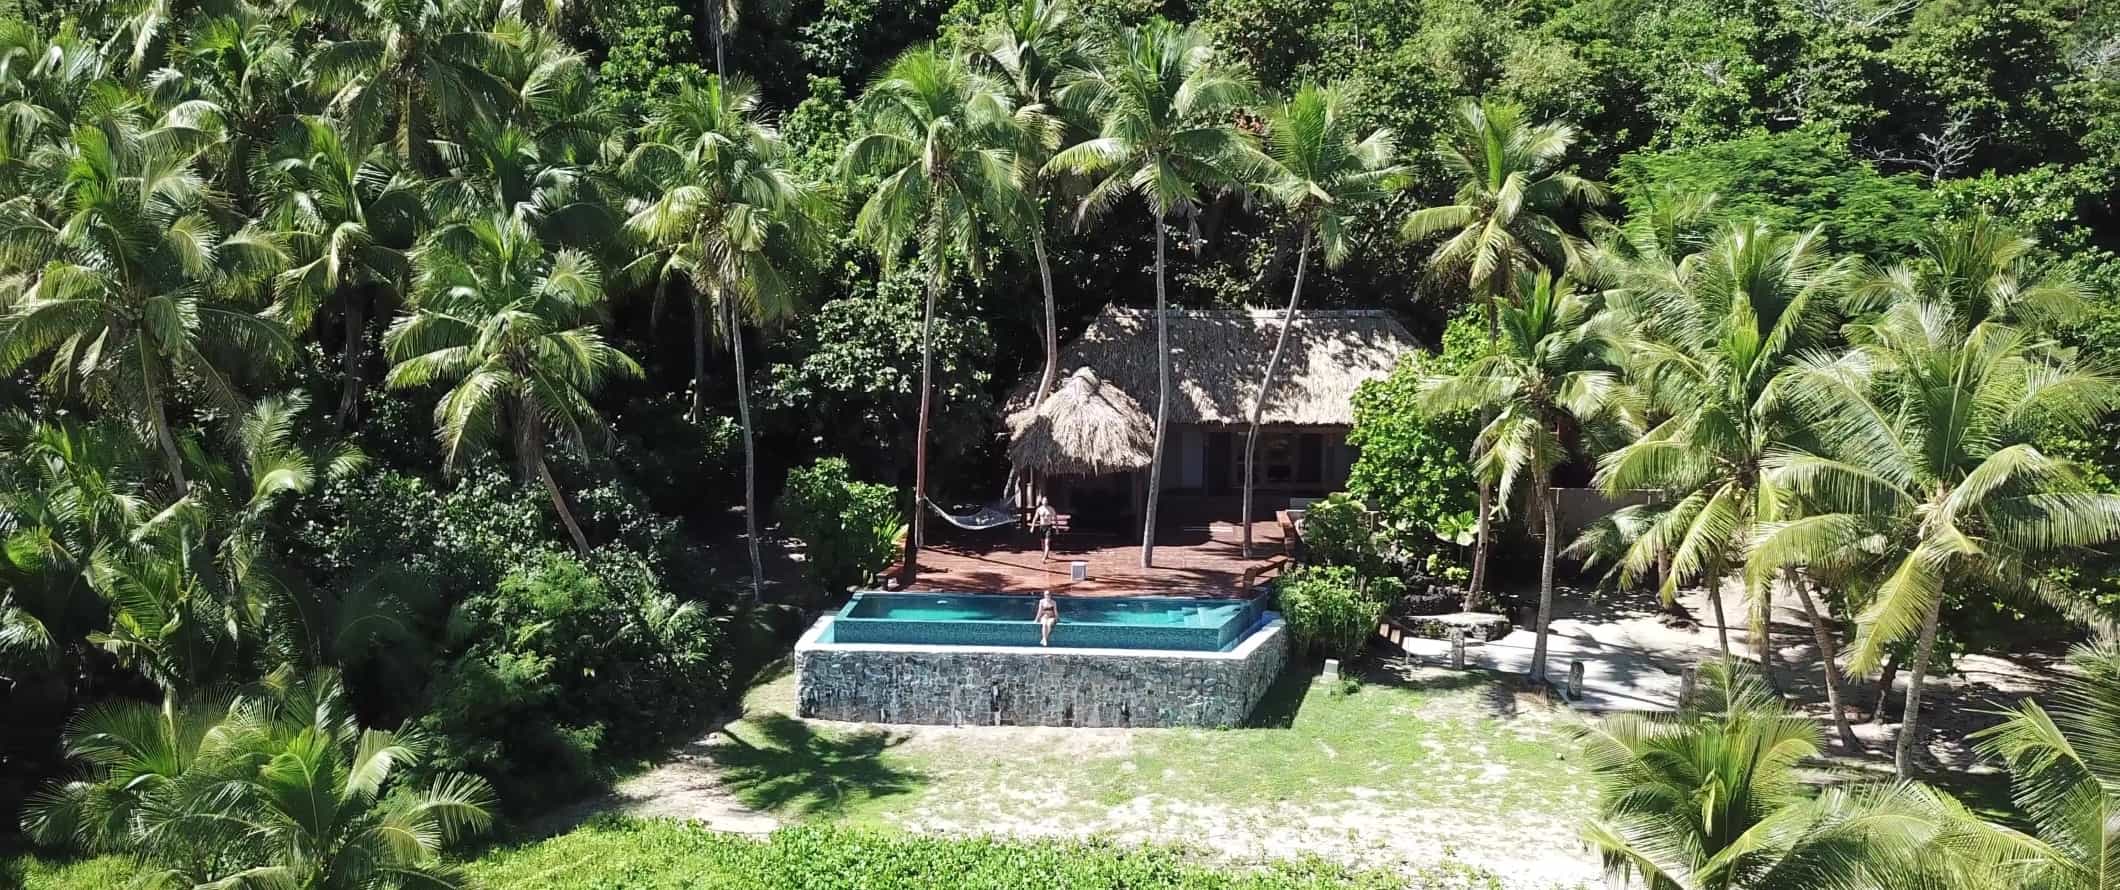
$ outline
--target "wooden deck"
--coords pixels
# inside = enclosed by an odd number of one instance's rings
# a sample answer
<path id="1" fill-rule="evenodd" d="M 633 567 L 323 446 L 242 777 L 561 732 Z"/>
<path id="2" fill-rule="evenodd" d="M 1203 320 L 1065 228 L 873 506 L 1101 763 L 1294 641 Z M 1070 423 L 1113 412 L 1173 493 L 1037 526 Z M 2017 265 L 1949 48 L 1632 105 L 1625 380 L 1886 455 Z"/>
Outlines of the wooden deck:
<path id="1" fill-rule="evenodd" d="M 1212 522 L 1164 529 L 1157 542 L 1154 568 L 1141 569 L 1139 540 L 1110 534 L 1070 533 L 1055 536 L 1050 562 L 1042 559 L 1038 539 L 1018 527 L 977 534 L 952 530 L 948 537 L 937 534 L 936 524 L 930 524 L 930 544 L 919 560 L 919 576 L 908 589 L 998 593 L 1034 593 L 1051 588 L 1056 594 L 1080 596 L 1167 595 L 1193 594 L 1227 596 L 1250 595 L 1247 585 L 1271 579 L 1286 563 L 1279 525 L 1267 520 L 1253 524 L 1254 559 L 1241 557 L 1241 529 L 1235 522 Z M 1070 581 L 1069 562 L 1088 562 L 1088 581 Z M 887 577 L 901 576 L 898 566 Z"/>

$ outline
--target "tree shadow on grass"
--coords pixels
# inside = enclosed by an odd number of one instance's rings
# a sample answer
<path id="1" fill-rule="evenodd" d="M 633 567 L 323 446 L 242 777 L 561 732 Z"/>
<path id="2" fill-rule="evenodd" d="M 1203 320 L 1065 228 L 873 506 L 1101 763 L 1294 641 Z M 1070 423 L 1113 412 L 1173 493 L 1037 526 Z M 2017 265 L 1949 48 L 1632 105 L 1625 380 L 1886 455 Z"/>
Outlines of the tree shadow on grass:
<path id="1" fill-rule="evenodd" d="M 858 802 L 907 793 L 924 784 L 925 776 L 884 763 L 882 754 L 905 739 L 876 729 L 829 734 L 815 730 L 808 723 L 782 714 L 770 713 L 751 716 L 741 725 L 730 725 L 710 751 L 724 786 L 747 805 L 762 811 L 805 816 L 836 815 Z"/>

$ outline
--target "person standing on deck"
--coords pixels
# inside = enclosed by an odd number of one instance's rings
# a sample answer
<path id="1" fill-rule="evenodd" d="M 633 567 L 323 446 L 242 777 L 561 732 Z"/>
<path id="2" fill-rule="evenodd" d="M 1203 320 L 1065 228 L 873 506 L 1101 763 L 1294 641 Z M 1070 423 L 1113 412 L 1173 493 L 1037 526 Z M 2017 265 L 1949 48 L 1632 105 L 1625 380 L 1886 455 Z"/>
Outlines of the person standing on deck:
<path id="1" fill-rule="evenodd" d="M 1042 541 L 1042 561 L 1050 561 L 1050 548 L 1052 537 L 1057 520 L 1057 513 L 1051 506 L 1045 496 L 1041 495 L 1033 514 L 1031 524 L 1032 529 L 1040 534 Z"/>

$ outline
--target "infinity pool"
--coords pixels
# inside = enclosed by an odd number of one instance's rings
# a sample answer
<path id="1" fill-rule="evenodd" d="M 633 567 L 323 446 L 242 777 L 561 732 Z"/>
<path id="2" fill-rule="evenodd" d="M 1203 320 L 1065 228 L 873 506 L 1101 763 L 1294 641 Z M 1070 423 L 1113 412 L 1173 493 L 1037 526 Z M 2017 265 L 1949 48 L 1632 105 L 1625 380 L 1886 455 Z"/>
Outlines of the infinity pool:
<path id="1" fill-rule="evenodd" d="M 829 628 L 830 639 L 821 642 L 962 645 L 1039 646 L 1039 630 L 1034 618 L 1038 596 L 865 592 L 854 595 Z M 1059 620 L 1052 637 L 1052 647 L 1220 651 L 1230 647 L 1261 621 L 1263 605 L 1259 600 L 1175 597 L 1059 598 Z"/>

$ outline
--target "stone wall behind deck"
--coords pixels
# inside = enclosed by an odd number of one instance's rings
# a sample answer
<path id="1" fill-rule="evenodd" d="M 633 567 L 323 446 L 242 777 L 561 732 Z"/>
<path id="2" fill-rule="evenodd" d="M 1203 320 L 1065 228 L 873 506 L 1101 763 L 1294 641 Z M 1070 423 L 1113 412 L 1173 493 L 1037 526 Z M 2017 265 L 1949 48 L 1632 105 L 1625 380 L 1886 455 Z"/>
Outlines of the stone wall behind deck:
<path id="1" fill-rule="evenodd" d="M 923 647 L 900 645 L 816 643 L 830 619 L 821 620 L 796 648 L 799 712 L 802 717 L 863 722 L 959 725 L 1036 725 L 1102 727 L 1234 727 L 1242 724 L 1285 665 L 1288 649 L 1285 627 L 1277 616 L 1229 652 L 1186 652 L 1118 650 L 1059 650 L 1023 647 Z"/>

